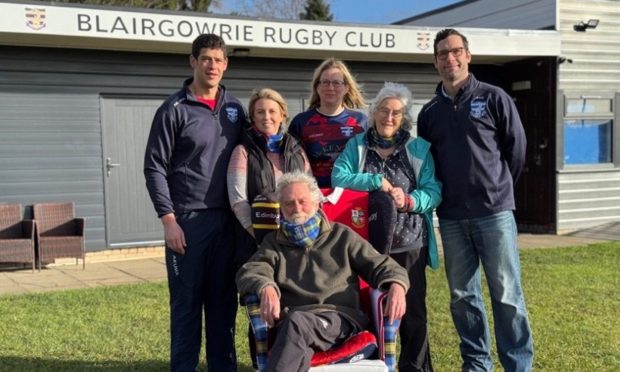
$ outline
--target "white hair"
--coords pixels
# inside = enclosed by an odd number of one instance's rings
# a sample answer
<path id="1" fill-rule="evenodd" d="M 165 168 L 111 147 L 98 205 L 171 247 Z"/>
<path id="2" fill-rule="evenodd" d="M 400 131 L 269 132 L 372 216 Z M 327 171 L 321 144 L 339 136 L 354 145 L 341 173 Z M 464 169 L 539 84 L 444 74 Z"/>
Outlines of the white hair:
<path id="1" fill-rule="evenodd" d="M 374 118 L 374 114 L 381 105 L 386 99 L 399 99 L 403 105 L 403 120 L 401 126 L 402 129 L 409 131 L 413 128 L 413 119 L 411 113 L 413 105 L 413 96 L 410 90 L 405 85 L 392 82 L 385 82 L 383 86 L 369 107 L 369 112 L 368 119 L 369 127 L 374 127 L 375 123 Z"/>
<path id="2" fill-rule="evenodd" d="M 307 185 L 309 189 L 311 194 L 312 200 L 318 204 L 322 198 L 322 194 L 318 186 L 316 179 L 312 176 L 304 172 L 300 171 L 293 171 L 295 172 L 286 173 L 281 176 L 278 180 L 276 188 L 276 195 L 277 199 L 281 204 L 282 191 L 287 187 L 295 183 L 303 183 Z"/>

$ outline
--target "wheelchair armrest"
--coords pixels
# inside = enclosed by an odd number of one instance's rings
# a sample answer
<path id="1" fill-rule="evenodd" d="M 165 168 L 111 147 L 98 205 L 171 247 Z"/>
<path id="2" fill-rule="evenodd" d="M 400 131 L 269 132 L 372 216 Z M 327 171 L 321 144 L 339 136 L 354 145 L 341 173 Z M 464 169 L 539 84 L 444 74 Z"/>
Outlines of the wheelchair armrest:
<path id="1" fill-rule="evenodd" d="M 384 360 L 390 371 L 394 371 L 396 364 L 396 339 L 400 323 L 399 318 L 390 324 L 389 317 L 384 316 L 384 306 L 387 299 L 388 292 L 375 289 L 371 289 L 371 298 L 372 318 L 378 338 L 379 354 L 379 358 Z"/>
<path id="2" fill-rule="evenodd" d="M 267 363 L 269 346 L 268 343 L 268 334 L 269 328 L 267 323 L 260 317 L 260 297 L 256 294 L 248 294 L 243 297 L 246 309 L 252 330 L 254 334 L 256 347 L 257 361 L 259 371 L 264 371 Z"/>

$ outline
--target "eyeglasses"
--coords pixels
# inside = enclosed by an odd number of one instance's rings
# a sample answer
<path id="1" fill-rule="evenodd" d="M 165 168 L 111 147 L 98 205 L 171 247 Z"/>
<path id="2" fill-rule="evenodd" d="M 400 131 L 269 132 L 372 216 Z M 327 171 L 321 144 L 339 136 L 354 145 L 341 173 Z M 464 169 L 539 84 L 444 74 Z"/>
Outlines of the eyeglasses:
<path id="1" fill-rule="evenodd" d="M 323 87 L 328 87 L 331 85 L 336 88 L 344 87 L 345 83 L 343 80 L 330 80 L 324 79 L 326 80 L 319 80 L 319 85 Z"/>
<path id="2" fill-rule="evenodd" d="M 381 116 L 385 118 L 387 118 L 391 115 L 394 119 L 398 120 L 399 119 L 403 116 L 403 112 L 402 111 L 394 110 L 390 110 L 386 108 L 381 108 L 377 110 L 377 113 Z"/>
<path id="3" fill-rule="evenodd" d="M 454 48 L 447 50 L 442 50 L 437 53 L 437 58 L 440 60 L 446 60 L 451 53 L 454 57 L 460 57 L 463 53 L 465 49 L 464 47 L 456 47 L 458 48 Z"/>

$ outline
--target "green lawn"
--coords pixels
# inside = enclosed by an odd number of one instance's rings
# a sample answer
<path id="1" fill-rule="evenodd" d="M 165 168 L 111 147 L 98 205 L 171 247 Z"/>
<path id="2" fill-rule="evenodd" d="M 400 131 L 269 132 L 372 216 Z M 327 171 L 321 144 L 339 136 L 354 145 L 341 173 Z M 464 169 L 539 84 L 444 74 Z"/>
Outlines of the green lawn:
<path id="1" fill-rule="evenodd" d="M 0 297 L 0 371 L 165 371 L 168 367 L 168 297 L 165 282 L 38 294 Z M 555 249 L 526 250 L 522 252 L 523 281 L 536 348 L 535 368 L 539 371 L 620 371 L 620 242 L 587 246 Z M 431 349 L 435 371 L 458 371 L 460 366 L 457 338 L 448 312 L 448 291 L 443 269 L 436 272 L 428 271 L 429 286 L 427 298 L 431 333 Z M 241 372 L 251 372 L 245 338 L 247 323 L 241 312 L 238 321 L 238 349 Z"/>

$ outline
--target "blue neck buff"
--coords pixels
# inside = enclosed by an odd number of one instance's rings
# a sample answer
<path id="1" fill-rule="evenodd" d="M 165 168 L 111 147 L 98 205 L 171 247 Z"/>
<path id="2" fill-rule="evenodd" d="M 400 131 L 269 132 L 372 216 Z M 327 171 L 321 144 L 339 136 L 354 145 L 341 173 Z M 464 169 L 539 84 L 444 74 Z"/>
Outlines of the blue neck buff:
<path id="1" fill-rule="evenodd" d="M 284 134 L 279 133 L 272 135 L 266 135 L 259 131 L 253 124 L 252 131 L 254 135 L 258 140 L 259 144 L 263 144 L 265 151 L 276 153 L 280 153 L 283 143 Z"/>
<path id="2" fill-rule="evenodd" d="M 283 219 L 281 223 L 282 230 L 285 236 L 294 244 L 300 247 L 307 248 L 311 247 L 318 236 L 320 231 L 321 215 L 317 212 L 314 216 L 310 217 L 307 221 L 302 224 L 296 224 Z"/>
<path id="3" fill-rule="evenodd" d="M 282 144 L 284 135 L 282 134 L 274 134 L 276 135 L 271 135 L 267 136 L 266 146 L 268 151 L 271 152 L 276 153 L 280 153 L 281 151 Z"/>

